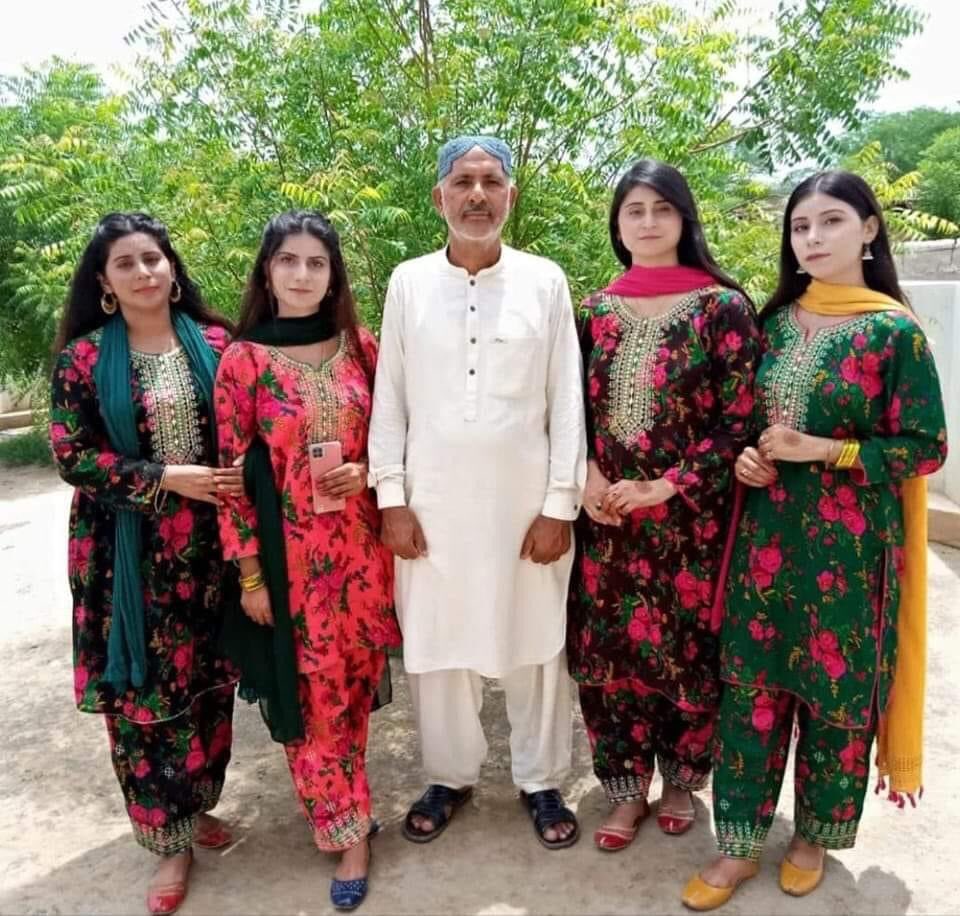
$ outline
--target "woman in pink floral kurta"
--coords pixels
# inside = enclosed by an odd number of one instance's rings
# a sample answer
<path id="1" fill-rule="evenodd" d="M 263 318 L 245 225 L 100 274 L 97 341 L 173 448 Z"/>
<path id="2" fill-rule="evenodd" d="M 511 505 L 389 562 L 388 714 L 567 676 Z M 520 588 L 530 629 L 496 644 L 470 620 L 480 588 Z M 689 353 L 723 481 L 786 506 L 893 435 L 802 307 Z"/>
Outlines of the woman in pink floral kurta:
<path id="1" fill-rule="evenodd" d="M 240 339 L 227 348 L 219 367 L 215 395 L 221 463 L 226 465 L 248 450 L 256 438 L 265 443 L 280 504 L 304 739 L 285 744 L 292 777 L 320 849 L 341 852 L 363 843 L 370 829 L 370 797 L 364 762 L 369 711 L 386 659 L 383 649 L 400 644 L 399 632 L 392 605 L 393 560 L 379 540 L 379 514 L 373 494 L 364 483 L 372 373 L 377 351 L 375 338 L 342 311 L 353 308 L 334 233 L 325 238 L 327 279 L 317 279 L 324 265 L 297 251 L 298 240 L 309 247 L 317 229 L 333 233 L 327 222 L 306 214 L 286 214 L 270 223 L 248 290 L 238 336 L 254 326 L 299 328 L 304 322 L 329 320 L 329 329 L 315 334 L 314 347 L 271 345 Z M 331 440 L 341 443 L 344 465 L 363 477 L 341 511 L 314 512 L 307 445 Z M 242 562 L 261 553 L 254 502 L 243 496 L 220 513 L 225 556 Z M 314 289 L 313 314 L 297 313 L 297 295 L 308 287 Z M 285 272 L 298 272 L 294 291 L 285 293 Z M 278 318 L 258 314 L 258 310 L 279 308 Z M 296 258 L 306 258 L 306 266 L 290 267 Z"/>

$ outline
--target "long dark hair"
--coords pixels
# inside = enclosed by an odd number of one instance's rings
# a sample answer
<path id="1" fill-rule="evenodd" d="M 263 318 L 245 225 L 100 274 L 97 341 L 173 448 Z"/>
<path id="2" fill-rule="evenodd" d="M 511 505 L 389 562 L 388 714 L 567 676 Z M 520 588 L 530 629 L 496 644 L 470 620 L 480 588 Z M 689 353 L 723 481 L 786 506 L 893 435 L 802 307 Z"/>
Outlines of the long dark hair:
<path id="1" fill-rule="evenodd" d="M 144 212 L 114 212 L 104 215 L 95 228 L 75 271 L 54 346 L 54 354 L 58 353 L 71 341 L 104 325 L 110 317 L 101 308 L 102 287 L 97 274 L 103 275 L 112 245 L 119 239 L 134 233 L 143 233 L 151 236 L 172 266 L 174 275 L 181 291 L 179 301 L 170 303 L 171 311 L 178 310 L 203 323 L 222 326 L 231 332 L 232 326 L 226 319 L 207 308 L 196 285 L 191 279 L 179 255 L 172 246 L 166 225 Z"/>
<path id="2" fill-rule="evenodd" d="M 678 210 L 682 217 L 682 230 L 677 250 L 679 264 L 700 269 L 711 275 L 719 285 L 738 291 L 749 300 L 746 291 L 722 270 L 712 256 L 701 224 L 695 199 L 683 174 L 672 166 L 654 159 L 641 159 L 631 165 L 618 181 L 612 200 L 609 219 L 609 230 L 612 247 L 619 261 L 627 268 L 632 267 L 632 256 L 621 240 L 618 226 L 619 214 L 626 196 L 638 185 L 647 185 L 651 187 Z"/>
<path id="3" fill-rule="evenodd" d="M 766 322 L 779 310 L 797 300 L 807 288 L 811 279 L 808 274 L 798 274 L 799 263 L 791 246 L 791 221 L 793 211 L 800 202 L 817 192 L 839 199 L 850 205 L 864 221 L 873 215 L 879 223 L 878 235 L 869 245 L 873 258 L 862 263 L 866 287 L 889 296 L 907 306 L 910 302 L 900 287 L 886 227 L 880 206 L 870 186 L 859 175 L 844 171 L 825 171 L 806 178 L 795 188 L 788 199 L 783 218 L 778 285 L 760 312 L 762 322 Z"/>
<path id="4" fill-rule="evenodd" d="M 335 330 L 345 332 L 368 378 L 372 382 L 373 368 L 369 365 L 359 339 L 359 320 L 337 232 L 326 216 L 316 211 L 298 210 L 281 213 L 270 220 L 264 230 L 260 248 L 248 278 L 242 302 L 237 334 L 241 337 L 258 325 L 276 317 L 275 306 L 268 291 L 268 264 L 288 236 L 306 233 L 323 243 L 329 253 L 331 272 L 329 287 L 320 303 L 320 309 L 332 309 Z"/>

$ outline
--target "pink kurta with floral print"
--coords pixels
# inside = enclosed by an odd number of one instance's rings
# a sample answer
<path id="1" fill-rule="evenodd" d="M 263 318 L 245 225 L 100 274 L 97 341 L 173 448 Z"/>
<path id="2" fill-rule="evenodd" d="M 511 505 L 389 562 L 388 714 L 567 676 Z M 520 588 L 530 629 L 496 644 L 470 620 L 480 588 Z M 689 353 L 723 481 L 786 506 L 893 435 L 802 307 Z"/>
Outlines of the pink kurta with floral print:
<path id="1" fill-rule="evenodd" d="M 393 609 L 393 557 L 379 541 L 379 513 L 371 490 L 348 499 L 344 511 L 314 513 L 307 447 L 312 442 L 340 441 L 344 462 L 366 460 L 371 393 L 363 365 L 343 334 L 335 354 L 317 369 L 292 358 L 277 348 L 244 341 L 230 344 L 219 365 L 215 396 L 221 464 L 226 465 L 245 452 L 256 434 L 267 444 L 282 507 L 290 588 L 290 611 L 295 630 L 298 670 L 303 674 L 331 667 L 353 648 L 376 649 L 399 645 L 400 635 Z M 225 556 L 231 560 L 259 553 L 253 504 L 245 497 L 231 500 L 220 516 Z M 376 361 L 376 340 L 363 328 L 359 336 L 370 366 Z"/>

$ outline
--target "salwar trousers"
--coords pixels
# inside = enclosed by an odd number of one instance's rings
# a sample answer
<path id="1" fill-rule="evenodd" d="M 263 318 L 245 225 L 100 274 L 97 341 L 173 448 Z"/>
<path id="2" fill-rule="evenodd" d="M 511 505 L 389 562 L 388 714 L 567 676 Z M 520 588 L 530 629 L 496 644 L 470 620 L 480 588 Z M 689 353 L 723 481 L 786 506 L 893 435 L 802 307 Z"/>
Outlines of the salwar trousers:
<path id="1" fill-rule="evenodd" d="M 527 793 L 556 788 L 570 766 L 572 749 L 572 700 L 565 653 L 561 653 L 546 664 L 519 667 L 498 680 L 504 691 L 509 724 L 512 774 L 515 785 Z M 482 675 L 467 669 L 448 669 L 407 676 L 421 743 L 423 765 L 428 783 L 460 789 L 477 783 L 488 748 L 480 721 L 483 695 Z"/>
<path id="2" fill-rule="evenodd" d="M 300 675 L 300 698 L 305 737 L 303 741 L 284 745 L 291 776 L 304 814 L 313 831 L 315 843 L 322 851 L 341 851 L 357 845 L 368 835 L 371 821 L 371 797 L 366 771 L 366 754 L 370 713 L 386 660 L 383 650 L 357 649 L 349 652 L 322 671 Z"/>
<path id="3" fill-rule="evenodd" d="M 833 850 L 853 847 L 868 785 L 870 750 L 875 734 L 875 720 L 869 727 L 856 730 L 839 728 L 812 716 L 807 705 L 790 693 L 725 685 L 718 719 L 713 782 L 715 824 L 720 853 L 729 857 L 758 859 L 774 817 L 785 772 L 795 720 L 798 734 L 794 766 L 795 792 L 795 831 L 807 842 Z"/>
<path id="4" fill-rule="evenodd" d="M 716 712 L 692 712 L 681 710 L 665 696 L 647 688 L 637 679 L 624 679 L 599 686 L 580 685 L 579 692 L 581 707 L 593 754 L 594 771 L 611 804 L 622 804 L 646 799 L 657 765 L 665 781 L 681 789 L 696 791 L 705 786 L 711 767 L 711 746 Z"/>
<path id="5" fill-rule="evenodd" d="M 231 754 L 234 684 L 200 694 L 188 710 L 169 720 L 150 724 L 141 724 L 119 716 L 105 716 L 113 766 L 125 798 L 127 810 L 137 843 L 159 856 L 172 856 L 189 849 L 193 844 L 197 815 L 212 810 L 219 800 Z"/>

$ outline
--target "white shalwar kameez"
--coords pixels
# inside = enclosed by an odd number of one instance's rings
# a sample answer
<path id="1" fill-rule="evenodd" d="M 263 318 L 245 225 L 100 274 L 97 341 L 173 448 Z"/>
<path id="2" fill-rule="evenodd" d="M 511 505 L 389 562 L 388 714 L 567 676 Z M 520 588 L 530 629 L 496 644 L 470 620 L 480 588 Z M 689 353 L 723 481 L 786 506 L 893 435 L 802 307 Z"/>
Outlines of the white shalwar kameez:
<path id="1" fill-rule="evenodd" d="M 515 782 L 528 792 L 556 786 L 570 759 L 571 708 L 564 656 L 567 590 L 574 549 L 550 565 L 519 559 L 524 536 L 538 515 L 570 521 L 578 515 L 585 476 L 585 441 L 581 361 L 569 292 L 563 271 L 551 261 L 503 246 L 498 263 L 473 275 L 449 262 L 443 250 L 400 264 L 391 277 L 384 310 L 369 443 L 370 465 L 381 509 L 406 505 L 418 516 L 427 544 L 427 555 L 413 560 L 396 559 L 396 603 L 404 639 L 404 663 L 409 676 L 429 781 L 456 787 L 476 780 L 486 747 L 479 725 L 478 677 L 500 678 L 507 697 Z"/>

